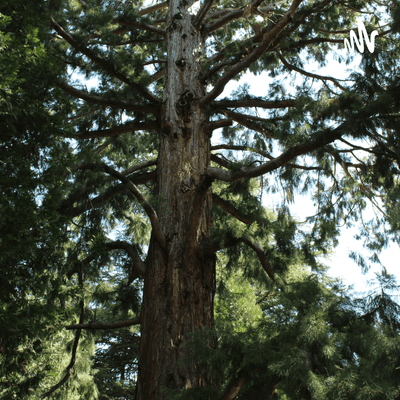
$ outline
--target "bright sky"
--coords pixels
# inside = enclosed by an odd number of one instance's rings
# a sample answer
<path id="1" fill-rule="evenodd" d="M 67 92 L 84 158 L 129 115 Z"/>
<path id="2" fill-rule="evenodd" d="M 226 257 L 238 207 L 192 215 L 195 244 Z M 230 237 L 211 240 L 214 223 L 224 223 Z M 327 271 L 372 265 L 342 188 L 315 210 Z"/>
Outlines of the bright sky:
<path id="1" fill-rule="evenodd" d="M 329 275 L 333 277 L 341 277 L 346 285 L 354 285 L 354 290 L 358 292 L 365 292 L 371 289 L 367 285 L 367 281 L 375 277 L 375 273 L 379 273 L 382 268 L 378 265 L 373 265 L 367 274 L 363 275 L 360 267 L 348 257 L 350 250 L 356 251 L 362 249 L 362 242 L 353 238 L 357 231 L 357 227 L 349 229 L 342 229 L 339 241 L 339 245 L 335 249 L 334 253 L 326 263 L 330 268 Z M 321 75 L 344 79 L 357 68 L 361 60 L 362 55 L 359 53 L 351 65 L 347 65 L 338 62 L 330 58 L 326 67 L 319 69 L 315 64 L 314 68 L 306 65 L 304 68 L 307 72 L 313 72 Z M 257 96 L 265 96 L 266 92 L 266 87 L 271 80 L 265 73 L 256 77 L 252 74 L 248 74 L 238 82 L 231 82 L 224 92 L 221 97 L 227 96 L 231 91 L 246 82 L 249 83 L 251 88 L 250 93 Z M 387 272 L 396 276 L 399 284 L 400 282 L 400 272 L 398 265 L 400 258 L 400 249 L 398 245 L 394 244 L 383 250 L 379 257 L 382 263 L 386 268 Z M 309 198 L 301 196 L 297 196 L 291 210 L 293 216 L 298 216 L 298 220 L 304 220 L 304 217 L 312 215 L 313 204 Z M 330 46 L 340 52 L 344 52 L 343 45 L 335 45 Z M 290 74 L 297 74 L 295 71 Z M 358 33 L 356 29 L 354 33 Z"/>

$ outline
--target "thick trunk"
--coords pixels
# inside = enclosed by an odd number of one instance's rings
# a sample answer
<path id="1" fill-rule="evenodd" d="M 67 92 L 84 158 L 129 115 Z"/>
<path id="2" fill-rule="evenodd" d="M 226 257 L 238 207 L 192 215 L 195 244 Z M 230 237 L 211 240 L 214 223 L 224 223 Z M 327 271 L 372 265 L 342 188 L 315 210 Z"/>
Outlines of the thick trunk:
<path id="1" fill-rule="evenodd" d="M 157 209 L 161 229 L 166 238 L 167 248 L 163 250 L 153 236 L 149 250 L 148 263 L 146 269 L 142 311 L 139 371 L 136 400 L 163 400 L 162 387 L 175 388 L 187 388 L 209 384 L 208 373 L 198 368 L 195 361 L 178 365 L 179 360 L 187 359 L 191 355 L 184 347 L 188 333 L 195 331 L 197 327 L 211 327 L 213 323 L 213 306 L 215 287 L 215 258 L 204 259 L 196 250 L 196 245 L 207 237 L 212 223 L 212 198 L 210 189 L 202 192 L 202 175 L 210 160 L 210 144 L 209 135 L 205 128 L 207 120 L 205 110 L 198 105 L 198 100 L 205 94 L 201 79 L 200 57 L 204 48 L 201 35 L 193 26 L 192 15 L 186 10 L 191 4 L 184 1 L 170 0 L 167 23 L 168 61 L 161 119 L 162 125 L 157 170 L 159 201 Z"/>

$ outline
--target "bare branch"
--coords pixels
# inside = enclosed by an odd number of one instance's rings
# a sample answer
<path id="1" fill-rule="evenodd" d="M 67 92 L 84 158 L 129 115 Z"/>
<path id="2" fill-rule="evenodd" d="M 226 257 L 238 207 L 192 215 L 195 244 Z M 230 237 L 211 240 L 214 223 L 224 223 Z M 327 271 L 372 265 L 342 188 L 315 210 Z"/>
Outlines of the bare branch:
<path id="1" fill-rule="evenodd" d="M 257 148 L 249 146 L 235 145 L 230 145 L 225 144 L 221 145 L 212 146 L 210 150 L 220 150 L 224 149 L 228 150 L 249 151 L 257 153 L 270 160 L 274 159 L 271 155 Z"/>
<path id="2" fill-rule="evenodd" d="M 117 101 L 113 100 L 105 99 L 99 96 L 89 94 L 86 92 L 77 89 L 69 85 L 64 82 L 59 82 L 57 85 L 66 92 L 76 97 L 92 103 L 110 107 L 128 110 L 154 114 L 158 113 L 159 109 L 157 106 L 138 104 L 130 104 L 122 100 Z"/>
<path id="3" fill-rule="evenodd" d="M 146 99 L 155 104 L 160 104 L 162 101 L 155 96 L 145 88 L 139 84 L 130 80 L 125 76 L 121 73 L 117 71 L 111 63 L 103 59 L 96 54 L 91 50 L 84 46 L 80 44 L 51 17 L 50 18 L 52 27 L 55 30 L 72 46 L 88 57 L 91 60 L 103 68 L 106 72 L 132 87 Z"/>
<path id="4" fill-rule="evenodd" d="M 125 320 L 119 321 L 111 323 L 99 323 L 79 324 L 75 324 L 69 325 L 65 327 L 67 330 L 77 329 L 81 330 L 82 329 L 92 330 L 103 329 L 112 329 L 131 326 L 133 325 L 137 325 L 141 323 L 141 318 L 139 317 L 134 317 L 136 318 Z"/>
<path id="5" fill-rule="evenodd" d="M 206 26 L 205 29 L 206 31 L 211 33 L 227 24 L 232 21 L 240 18 L 247 15 L 254 14 L 262 15 L 265 13 L 270 13 L 276 11 L 277 7 L 273 4 L 263 7 L 258 8 L 258 5 L 263 2 L 257 0 L 252 2 L 249 6 L 238 9 L 232 9 L 226 13 L 224 9 L 218 15 L 218 12 L 213 13 L 208 16 L 210 18 L 214 18 L 220 14 L 221 18 Z"/>
<path id="6" fill-rule="evenodd" d="M 280 52 L 277 52 L 278 56 L 282 62 L 288 69 L 301 73 L 302 75 L 321 80 L 328 80 L 332 82 L 336 86 L 342 90 L 346 90 L 343 86 L 338 83 L 338 79 L 337 79 L 330 77 L 318 75 L 319 74 L 310 73 L 299 68 L 288 63 Z"/>
<path id="7" fill-rule="evenodd" d="M 152 166 L 157 164 L 157 159 L 153 159 L 155 160 L 149 160 L 139 164 L 133 166 L 122 172 L 122 174 L 126 176 L 131 174 L 134 172 L 147 167 Z"/>
<path id="8" fill-rule="evenodd" d="M 221 166 L 222 167 L 229 168 L 229 163 L 226 161 L 218 157 L 214 154 L 211 154 L 210 157 L 211 161 L 212 161 Z"/>
<path id="9" fill-rule="evenodd" d="M 164 76 L 165 76 L 166 68 L 163 68 L 161 69 L 152 75 L 151 76 L 151 83 L 152 83 L 160 79 Z"/>

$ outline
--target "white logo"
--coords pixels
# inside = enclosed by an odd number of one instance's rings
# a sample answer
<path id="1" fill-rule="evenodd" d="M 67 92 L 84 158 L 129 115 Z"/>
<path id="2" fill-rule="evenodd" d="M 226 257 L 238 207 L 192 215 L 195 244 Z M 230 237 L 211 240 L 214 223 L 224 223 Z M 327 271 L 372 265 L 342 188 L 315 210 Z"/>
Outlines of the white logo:
<path id="1" fill-rule="evenodd" d="M 364 34 L 364 39 L 367 47 L 370 52 L 373 53 L 375 44 L 375 38 L 378 34 L 378 30 L 374 30 L 371 34 L 371 39 L 369 39 L 366 29 L 362 21 L 358 21 L 359 42 L 356 35 L 352 29 L 350 32 L 350 44 L 348 39 L 344 39 L 344 46 L 349 52 L 351 48 L 352 52 L 354 50 L 354 46 L 353 39 L 356 44 L 359 51 L 362 53 L 364 52 L 364 45 L 363 36 Z"/>

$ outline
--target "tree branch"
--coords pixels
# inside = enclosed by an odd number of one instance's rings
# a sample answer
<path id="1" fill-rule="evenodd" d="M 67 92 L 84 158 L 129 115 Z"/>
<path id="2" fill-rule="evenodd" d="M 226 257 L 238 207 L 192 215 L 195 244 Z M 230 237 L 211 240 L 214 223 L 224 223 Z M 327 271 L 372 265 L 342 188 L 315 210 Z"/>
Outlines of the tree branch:
<path id="1" fill-rule="evenodd" d="M 87 190 L 87 188 L 83 188 L 73 192 L 73 194 L 69 196 L 69 198 L 61 202 L 60 206 L 58 209 L 59 212 L 64 215 L 72 218 L 80 215 L 88 211 L 88 204 L 83 204 L 76 207 L 71 207 L 74 203 L 78 201 Z M 96 197 L 91 200 L 91 206 L 95 208 L 103 205 L 107 201 L 119 194 L 128 190 L 125 184 L 121 184 L 119 185 L 110 187 L 103 193 Z M 129 178 L 133 183 L 137 184 L 141 184 L 146 183 L 156 178 L 156 169 L 154 171 Z"/>
<path id="2" fill-rule="evenodd" d="M 148 216 L 150 220 L 155 237 L 158 242 L 163 249 L 166 249 L 166 241 L 164 236 L 159 225 L 158 217 L 155 211 L 150 204 L 146 198 L 138 189 L 134 183 L 128 178 L 121 173 L 106 165 L 107 164 L 93 163 L 84 164 L 80 169 L 88 169 L 101 170 L 123 182 L 131 192 L 138 200 L 142 205 Z"/>
<path id="3" fill-rule="evenodd" d="M 223 119 L 215 121 L 210 122 L 206 124 L 205 125 L 205 129 L 210 132 L 217 129 L 232 125 L 232 119 L 228 118 L 227 119 Z"/>
<path id="4" fill-rule="evenodd" d="M 158 129 L 160 128 L 159 124 L 154 122 L 147 122 L 135 124 L 132 124 L 132 121 L 122 125 L 110 129 L 94 131 L 90 131 L 86 133 L 78 133 L 71 136 L 72 138 L 82 140 L 86 139 L 107 137 L 116 136 L 123 133 L 130 132 L 140 131 L 145 130 Z"/>
<path id="5" fill-rule="evenodd" d="M 269 122 L 268 119 L 264 119 L 255 117 L 248 116 L 225 109 L 226 110 L 220 109 L 222 110 L 215 110 L 223 114 L 227 117 L 231 118 L 239 124 L 251 130 L 261 133 L 265 136 L 270 138 L 274 138 L 274 136 L 256 122 L 250 120 L 250 119 L 257 120 L 261 122 Z"/>
<path id="6" fill-rule="evenodd" d="M 341 138 L 343 125 L 343 124 L 333 130 L 328 129 L 317 139 L 310 141 L 309 143 L 297 145 L 290 148 L 274 159 L 256 167 L 242 167 L 240 170 L 232 172 L 217 168 L 209 167 L 206 169 L 205 173 L 209 176 L 216 179 L 228 182 L 232 182 L 242 178 L 249 178 L 259 176 L 276 169 L 284 165 L 289 161 L 296 157 L 320 148 L 327 144 L 331 143 L 337 139 Z"/>
<path id="7" fill-rule="evenodd" d="M 107 250 L 115 250 L 120 249 L 125 250 L 132 259 L 133 263 L 133 270 L 134 268 L 133 274 L 137 277 L 144 278 L 145 270 L 145 264 L 142 260 L 135 246 L 125 241 L 117 240 L 118 241 L 109 242 L 104 245 Z"/>
<path id="8" fill-rule="evenodd" d="M 275 282 L 274 274 L 273 270 L 265 253 L 257 242 L 254 242 L 245 236 L 239 238 L 231 237 L 226 240 L 221 244 L 219 241 L 217 242 L 206 243 L 202 248 L 203 252 L 210 254 L 214 254 L 218 251 L 230 247 L 235 246 L 237 243 L 242 242 L 246 244 L 254 250 L 257 255 L 260 262 L 264 270 L 272 281 Z"/>
<path id="9" fill-rule="evenodd" d="M 303 0 L 294 0 L 290 8 L 283 18 L 268 32 L 264 34 L 261 42 L 254 51 L 253 51 L 242 60 L 231 67 L 219 78 L 215 84 L 213 89 L 200 100 L 200 105 L 206 105 L 210 103 L 222 93 L 227 83 L 235 77 L 239 73 L 245 69 L 262 56 L 274 40 L 293 19 L 294 14 L 302 1 Z"/>
<path id="10" fill-rule="evenodd" d="M 140 11 L 139 10 L 139 15 L 142 16 L 146 15 L 164 8 L 168 7 L 168 1 L 161 3 L 147 8 Z"/>
<path id="11" fill-rule="evenodd" d="M 211 8 L 215 2 L 215 0 L 208 0 L 207 2 L 206 0 L 199 10 L 196 16 L 194 24 L 193 24 L 196 29 L 199 29 L 201 26 L 208 12 Z"/>
<path id="12" fill-rule="evenodd" d="M 224 26 L 230 22 L 238 19 L 244 16 L 247 16 L 253 14 L 263 15 L 265 13 L 270 13 L 276 11 L 276 7 L 274 3 L 270 5 L 264 7 L 258 8 L 262 1 L 257 0 L 252 2 L 249 6 L 238 9 L 232 9 L 227 13 L 221 13 L 222 14 L 221 18 L 206 26 L 205 30 L 210 33 Z M 212 16 L 217 16 L 217 14 L 213 12 Z M 224 9 L 220 11 L 225 11 Z"/>
<path id="13" fill-rule="evenodd" d="M 138 28 L 152 32 L 161 35 L 165 37 L 166 32 L 164 29 L 158 28 L 148 24 L 136 21 L 125 20 L 122 18 L 115 18 L 112 23 L 117 23 L 121 25 L 129 26 Z"/>
<path id="14" fill-rule="evenodd" d="M 213 202 L 217 204 L 225 211 L 240 221 L 248 225 L 251 225 L 254 221 L 251 220 L 245 216 L 238 210 L 228 202 L 224 200 L 220 197 L 217 195 L 213 193 Z"/>
<path id="15" fill-rule="evenodd" d="M 274 159 L 271 155 L 259 149 L 252 147 L 248 146 L 236 145 L 228 145 L 224 144 L 222 145 L 213 146 L 212 145 L 211 150 L 221 150 L 225 149 L 228 150 L 249 151 L 254 152 L 270 160 Z"/>
<path id="16" fill-rule="evenodd" d="M 63 82 L 60 82 L 56 84 L 66 92 L 76 97 L 92 103 L 110 107 L 128 110 L 133 111 L 156 114 L 159 112 L 159 108 L 157 106 L 145 105 L 134 104 L 130 104 L 124 101 L 119 100 L 119 101 L 107 99 L 103 99 L 102 97 L 96 95 L 92 95 L 85 92 L 77 89 Z"/>
<path id="17" fill-rule="evenodd" d="M 236 376 L 231 379 L 223 393 L 219 399 L 220 400 L 234 400 L 240 392 L 246 381 L 246 376 L 247 374 L 242 368 Z"/>
<path id="18" fill-rule="evenodd" d="M 92 330 L 103 329 L 112 329 L 131 326 L 133 325 L 137 325 L 141 323 L 141 318 L 139 317 L 134 317 L 136 318 L 125 320 L 119 321 L 111 323 L 97 323 L 79 324 L 75 324 L 69 325 L 65 327 L 67 330 L 77 329 L 81 330 L 82 329 Z"/>
<path id="19" fill-rule="evenodd" d="M 256 253 L 264 270 L 272 281 L 275 282 L 275 280 L 273 270 L 265 253 L 257 242 L 254 242 L 245 237 L 241 237 L 241 241 L 246 244 L 253 249 Z"/>
<path id="20" fill-rule="evenodd" d="M 212 101 L 211 105 L 213 109 L 224 108 L 228 107 L 229 108 L 240 108 L 255 107 L 267 109 L 272 109 L 292 107 L 296 107 L 296 100 L 286 100 L 266 101 L 261 98 L 249 98 L 251 99 L 231 100 L 227 99 L 223 99 L 218 101 Z"/>
<path id="21" fill-rule="evenodd" d="M 344 91 L 346 90 L 343 86 L 339 84 L 337 79 L 330 77 L 318 75 L 319 74 L 310 73 L 299 68 L 288 63 L 280 52 L 275 52 L 279 55 L 278 56 L 284 65 L 289 69 L 298 72 L 303 75 L 306 76 L 317 79 L 322 80 L 328 80 L 332 82 L 333 82 L 333 84 L 339 88 Z"/>
<path id="22" fill-rule="evenodd" d="M 130 80 L 125 76 L 121 73 L 117 71 L 111 63 L 103 59 L 90 50 L 86 47 L 80 44 L 51 17 L 50 16 L 51 25 L 55 31 L 59 33 L 68 43 L 101 67 L 107 72 L 133 88 L 145 98 L 154 104 L 160 104 L 162 101 L 155 96 L 145 88 L 139 84 Z"/>

